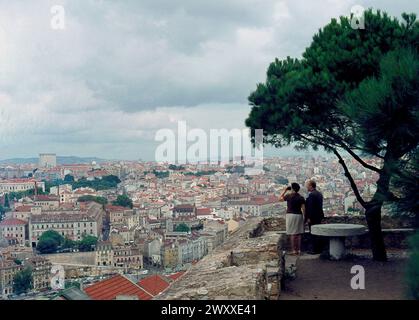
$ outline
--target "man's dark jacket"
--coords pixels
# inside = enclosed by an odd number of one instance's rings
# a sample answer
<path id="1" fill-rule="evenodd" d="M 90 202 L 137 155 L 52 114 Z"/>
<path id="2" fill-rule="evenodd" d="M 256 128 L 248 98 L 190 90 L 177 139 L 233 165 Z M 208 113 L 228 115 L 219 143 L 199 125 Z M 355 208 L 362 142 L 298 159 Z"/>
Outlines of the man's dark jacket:
<path id="1" fill-rule="evenodd" d="M 310 225 L 319 224 L 320 224 L 323 218 L 324 218 L 323 207 L 323 196 L 319 191 L 315 190 L 311 191 L 313 192 L 310 192 L 305 204 L 306 208 L 306 219 L 310 219 Z"/>

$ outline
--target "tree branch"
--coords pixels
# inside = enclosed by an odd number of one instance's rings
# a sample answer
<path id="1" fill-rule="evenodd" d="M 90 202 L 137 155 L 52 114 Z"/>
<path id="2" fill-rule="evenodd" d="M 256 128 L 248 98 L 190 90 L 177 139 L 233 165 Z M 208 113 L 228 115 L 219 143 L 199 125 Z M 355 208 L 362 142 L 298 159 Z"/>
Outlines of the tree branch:
<path id="1" fill-rule="evenodd" d="M 351 187 L 354 192 L 355 196 L 361 205 L 365 208 L 366 208 L 367 204 L 363 198 L 362 197 L 356 185 L 354 180 L 350 173 L 348 168 L 342 157 L 337 150 L 337 149 L 323 142 L 318 141 L 314 141 L 311 139 L 302 135 L 301 136 L 302 138 L 311 143 L 319 144 L 326 148 L 330 150 L 338 157 L 339 161 L 343 168 L 346 176 L 350 183 Z"/>
<path id="2" fill-rule="evenodd" d="M 366 203 L 365 201 L 360 194 L 358 188 L 355 183 L 355 182 L 352 177 L 347 166 L 346 165 L 343 159 L 339 153 L 335 148 L 331 148 L 331 149 L 336 156 L 338 157 L 339 161 L 343 168 L 345 173 L 345 175 L 349 181 L 352 189 L 353 189 L 355 196 L 361 205 L 365 208 L 366 208 Z"/>
<path id="3" fill-rule="evenodd" d="M 374 166 L 370 165 L 363 160 L 354 152 L 349 148 L 348 149 L 345 145 L 344 147 L 342 146 L 345 151 L 346 151 L 356 160 L 364 167 L 371 170 L 376 172 L 378 173 L 382 172 L 380 171 L 382 170 Z"/>
<path id="4" fill-rule="evenodd" d="M 330 135 L 334 139 L 338 142 L 339 146 L 345 150 L 347 152 L 357 161 L 364 167 L 368 169 L 376 172 L 379 173 L 381 172 L 381 169 L 374 166 L 368 164 L 349 147 L 344 142 L 339 136 L 329 130 L 326 130 L 326 134 Z"/>

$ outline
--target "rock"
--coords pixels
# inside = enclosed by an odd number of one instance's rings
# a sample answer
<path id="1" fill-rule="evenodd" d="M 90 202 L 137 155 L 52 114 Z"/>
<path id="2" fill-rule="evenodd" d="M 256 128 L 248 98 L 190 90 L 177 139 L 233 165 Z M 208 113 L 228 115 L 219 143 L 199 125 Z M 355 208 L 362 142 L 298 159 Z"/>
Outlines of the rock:
<path id="1" fill-rule="evenodd" d="M 199 288 L 197 291 L 198 294 L 201 295 L 206 295 L 208 294 L 208 290 L 204 288 Z"/>

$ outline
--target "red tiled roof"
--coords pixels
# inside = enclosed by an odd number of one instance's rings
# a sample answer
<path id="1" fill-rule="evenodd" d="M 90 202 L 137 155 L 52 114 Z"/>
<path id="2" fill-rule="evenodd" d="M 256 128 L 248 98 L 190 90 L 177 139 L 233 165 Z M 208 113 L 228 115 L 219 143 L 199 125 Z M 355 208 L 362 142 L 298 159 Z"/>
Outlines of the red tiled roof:
<path id="1" fill-rule="evenodd" d="M 57 196 L 47 195 L 38 195 L 36 196 L 35 196 L 30 197 L 36 201 L 59 201 L 59 198 Z"/>
<path id="2" fill-rule="evenodd" d="M 86 173 L 89 175 L 87 176 L 105 176 L 110 174 L 105 170 L 96 170 L 94 171 Z"/>
<path id="3" fill-rule="evenodd" d="M 130 209 L 128 208 L 122 207 L 122 206 L 106 205 L 105 209 L 109 211 L 124 211 Z"/>
<path id="4" fill-rule="evenodd" d="M 94 194 L 96 193 L 92 190 L 86 189 L 78 189 L 73 193 L 78 195 L 81 194 Z"/>
<path id="5" fill-rule="evenodd" d="M 174 281 L 175 281 L 184 275 L 186 273 L 183 271 L 179 271 L 181 272 L 178 272 L 174 274 L 167 276 Z"/>
<path id="6" fill-rule="evenodd" d="M 137 296 L 141 300 L 148 300 L 152 299 L 152 296 L 141 288 L 136 284 L 132 282 L 128 279 L 120 275 L 115 276 L 110 278 L 96 283 L 91 286 L 85 288 L 84 290 L 87 295 L 94 300 L 114 300 L 117 296 L 124 295 Z"/>
<path id="7" fill-rule="evenodd" d="M 155 296 L 162 292 L 170 286 L 169 282 L 161 276 L 156 274 L 145 278 L 139 281 L 138 285 L 154 296 Z"/>
<path id="8" fill-rule="evenodd" d="M 11 218 L 3 220 L 0 224 L 0 226 L 4 226 L 17 225 L 25 225 L 26 223 L 25 221 L 18 219 L 12 218 Z"/>
<path id="9" fill-rule="evenodd" d="M 33 179 L 22 179 L 16 178 L 18 179 L 11 179 L 1 180 L 0 182 L 3 183 L 33 183 L 36 181 Z"/>
<path id="10" fill-rule="evenodd" d="M 59 206 L 63 209 L 63 208 L 66 209 L 70 209 L 74 208 L 74 205 L 71 203 L 63 203 Z"/>
<path id="11" fill-rule="evenodd" d="M 32 207 L 33 206 L 29 206 L 23 205 L 24 206 L 20 206 L 15 208 L 15 212 L 30 212 Z"/>
<path id="12" fill-rule="evenodd" d="M 190 209 L 194 209 L 194 205 L 188 204 L 180 204 L 182 205 L 177 205 L 172 209 L 175 210 Z"/>
<path id="13" fill-rule="evenodd" d="M 197 211 L 197 215 L 210 215 L 211 213 L 211 209 L 209 208 L 198 208 Z"/>

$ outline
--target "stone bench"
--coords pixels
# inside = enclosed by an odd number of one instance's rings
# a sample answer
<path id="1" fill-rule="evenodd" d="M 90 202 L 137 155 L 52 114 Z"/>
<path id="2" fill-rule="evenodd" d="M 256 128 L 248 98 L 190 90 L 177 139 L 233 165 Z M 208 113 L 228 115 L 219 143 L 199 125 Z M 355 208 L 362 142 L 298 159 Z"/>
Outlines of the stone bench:
<path id="1" fill-rule="evenodd" d="M 346 255 L 345 244 L 345 238 L 347 237 L 358 236 L 367 233 L 367 229 L 364 225 L 350 224 L 320 224 L 318 225 L 313 225 L 311 228 L 311 233 L 318 236 L 329 237 L 329 252 L 331 259 L 338 260 L 342 259 Z"/>

